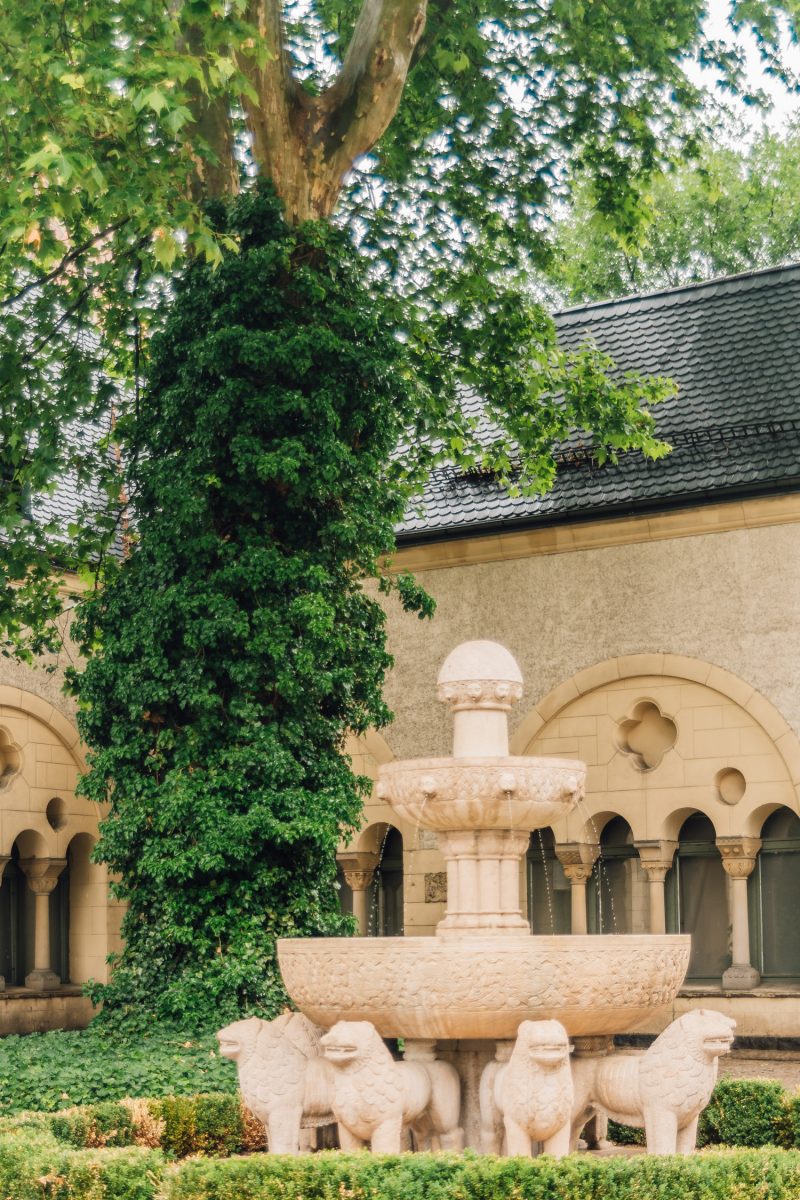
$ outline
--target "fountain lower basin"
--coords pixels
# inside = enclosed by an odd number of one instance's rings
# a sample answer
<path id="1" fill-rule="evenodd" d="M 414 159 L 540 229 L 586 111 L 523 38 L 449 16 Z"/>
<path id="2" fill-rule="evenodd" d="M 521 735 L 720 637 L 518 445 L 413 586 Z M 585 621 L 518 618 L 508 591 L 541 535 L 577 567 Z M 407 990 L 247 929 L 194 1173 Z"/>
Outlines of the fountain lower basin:
<path id="1" fill-rule="evenodd" d="M 629 1032 L 675 998 L 689 965 L 690 937 L 686 935 L 580 935 L 501 938 L 475 935 L 452 941 L 432 937 L 279 939 L 278 958 L 287 991 L 304 1015 L 326 1029 L 339 1020 L 370 1020 L 382 1036 L 431 1039 L 514 1039 L 522 1020 L 558 1019 L 571 1036 L 609 1035 Z"/>

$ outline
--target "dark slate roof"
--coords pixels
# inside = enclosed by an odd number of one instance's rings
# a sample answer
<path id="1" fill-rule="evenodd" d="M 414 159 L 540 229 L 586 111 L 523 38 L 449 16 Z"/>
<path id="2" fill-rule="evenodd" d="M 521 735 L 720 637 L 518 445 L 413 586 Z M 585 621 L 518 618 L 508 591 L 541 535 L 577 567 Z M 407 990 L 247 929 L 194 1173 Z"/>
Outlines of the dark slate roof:
<path id="1" fill-rule="evenodd" d="M 670 455 L 654 463 L 635 453 L 623 455 L 618 463 L 598 467 L 588 451 L 569 446 L 558 456 L 559 468 L 554 490 L 542 497 L 512 498 L 491 477 L 469 476 L 447 467 L 436 470 L 425 492 L 422 512 L 411 508 L 397 531 L 400 544 L 460 536 L 519 525 L 528 527 L 609 516 L 800 489 L 800 264 L 748 273 L 694 285 L 569 309 L 555 316 L 560 342 L 566 348 L 576 348 L 589 337 L 613 358 L 618 370 L 668 376 L 678 383 L 678 395 L 655 408 L 658 434 L 674 446 Z"/>

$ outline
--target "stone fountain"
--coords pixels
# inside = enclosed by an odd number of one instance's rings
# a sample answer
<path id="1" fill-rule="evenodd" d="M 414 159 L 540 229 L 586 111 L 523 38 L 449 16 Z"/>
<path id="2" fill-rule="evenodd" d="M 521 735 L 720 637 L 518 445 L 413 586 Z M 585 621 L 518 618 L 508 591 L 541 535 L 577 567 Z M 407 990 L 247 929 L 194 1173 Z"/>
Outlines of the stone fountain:
<path id="1" fill-rule="evenodd" d="M 453 757 L 392 762 L 379 768 L 378 794 L 403 818 L 436 834 L 447 868 L 447 910 L 433 937 L 281 939 L 277 955 L 287 990 L 300 1012 L 270 1022 L 242 1021 L 219 1033 L 222 1053 L 238 1061 L 243 1095 L 265 1121 L 272 1149 L 298 1149 L 305 1128 L 336 1119 L 343 1148 L 400 1149 L 402 1128 L 412 1131 L 416 1148 L 472 1146 L 490 1152 L 529 1153 L 536 1145 L 560 1156 L 576 1146 L 580 1131 L 592 1120 L 600 1130 L 607 1115 L 646 1128 L 648 1148 L 660 1153 L 693 1149 L 697 1118 L 715 1083 L 718 1057 L 732 1045 L 733 1022 L 705 1009 L 675 1020 L 643 1056 L 611 1054 L 611 1036 L 635 1029 L 674 999 L 689 964 L 690 937 L 679 935 L 533 935 L 521 909 L 521 864 L 533 832 L 565 817 L 584 797 L 586 765 L 576 760 L 509 755 L 507 714 L 523 693 L 520 669 L 508 651 L 495 643 L 476 640 L 452 651 L 439 673 L 438 696 L 454 713 Z M 383 1039 L 402 1039 L 403 1061 L 395 1061 Z"/>

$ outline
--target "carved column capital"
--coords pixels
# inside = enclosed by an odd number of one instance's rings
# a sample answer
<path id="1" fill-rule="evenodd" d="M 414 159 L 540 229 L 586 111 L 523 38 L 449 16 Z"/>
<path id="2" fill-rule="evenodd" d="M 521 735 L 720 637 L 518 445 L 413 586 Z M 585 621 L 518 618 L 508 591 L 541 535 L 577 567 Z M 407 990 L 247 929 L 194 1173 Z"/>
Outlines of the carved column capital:
<path id="1" fill-rule="evenodd" d="M 678 845 L 677 841 L 661 840 L 635 843 L 635 847 L 638 852 L 641 866 L 647 874 L 650 881 L 663 883 L 667 874 L 673 865 L 674 855 Z"/>
<path id="2" fill-rule="evenodd" d="M 58 878 L 67 865 L 67 859 L 59 859 L 34 857 L 20 860 L 19 864 L 20 868 L 26 876 L 32 892 L 37 895 L 46 895 L 52 892 L 57 884 Z"/>
<path id="3" fill-rule="evenodd" d="M 555 853 L 568 878 L 577 882 L 587 880 L 591 874 L 594 864 L 599 856 L 599 845 L 591 843 L 570 843 L 555 845 Z M 580 874 L 585 870 L 586 875 Z"/>
<path id="4" fill-rule="evenodd" d="M 585 884 L 591 876 L 593 868 L 584 864 L 568 864 L 564 866 L 564 874 L 571 884 Z"/>
<path id="5" fill-rule="evenodd" d="M 354 891 L 363 891 L 370 887 L 374 880 L 375 872 L 381 859 L 377 852 L 355 851 L 346 851 L 337 855 L 337 860 L 341 866 L 348 886 Z"/>
<path id="6" fill-rule="evenodd" d="M 732 879 L 746 879 L 753 871 L 762 843 L 760 838 L 734 837 L 717 838 L 716 843 L 721 855 L 723 868 Z"/>

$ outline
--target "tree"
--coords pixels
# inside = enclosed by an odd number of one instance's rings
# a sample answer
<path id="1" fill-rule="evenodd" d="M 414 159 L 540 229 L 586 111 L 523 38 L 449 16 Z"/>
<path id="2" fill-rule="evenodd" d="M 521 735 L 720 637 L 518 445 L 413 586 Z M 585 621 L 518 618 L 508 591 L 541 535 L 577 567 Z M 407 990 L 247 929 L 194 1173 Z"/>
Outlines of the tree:
<path id="1" fill-rule="evenodd" d="M 704 144 L 698 160 L 655 178 L 643 198 L 648 212 L 635 236 L 620 235 L 600 212 L 585 189 L 577 195 L 568 215 L 559 225 L 555 236 L 561 251 L 553 257 L 548 277 L 569 304 L 679 285 L 797 260 L 800 250 L 800 218 L 794 198 L 800 188 L 800 133 L 795 126 L 783 137 L 764 129 L 749 146 L 743 134 L 737 145 Z"/>
<path id="2" fill-rule="evenodd" d="M 717 58 L 733 87 L 739 72 L 733 57 L 703 43 L 698 0 L 533 3 L 526 0 L 332 0 L 282 5 L 274 0 L 91 0 L 69 9 L 55 0 L 22 0 L 0 16 L 0 141 L 4 202 L 0 217 L 3 364 L 0 385 L 5 652 L 29 654 L 58 643 L 57 566 L 90 569 L 95 587 L 79 601 L 75 631 L 90 662 L 73 680 L 91 760 L 85 791 L 109 807 L 100 853 L 121 872 L 128 946 L 105 997 L 109 1007 L 208 1021 L 222 1012 L 281 1003 L 272 939 L 278 931 L 336 932 L 332 848 L 357 818 L 361 784 L 345 771 L 344 733 L 387 720 L 379 685 L 387 663 L 381 610 L 358 586 L 391 549 L 391 524 L 436 458 L 485 466 L 510 487 L 540 490 L 553 480 L 553 445 L 576 427 L 593 437 L 598 457 L 634 448 L 662 454 L 649 408 L 669 389 L 664 380 L 616 380 L 597 351 L 560 352 L 547 314 L 528 299 L 518 274 L 548 254 L 541 219 L 547 199 L 581 171 L 603 210 L 628 231 L 640 221 L 640 187 L 658 165 L 695 141 L 684 117 L 700 103 L 682 68 L 689 52 Z M 88 493 L 83 517 L 67 528 L 41 520 L 35 499 L 70 471 Z M 778 4 L 751 0 L 741 14 L 758 29 L 766 57 L 776 49 Z M 413 582 L 382 575 L 413 612 L 431 611 Z M 459 403 L 463 388 L 480 390 L 487 419 L 471 421 Z M 253 190 L 253 172 L 270 186 Z"/>

